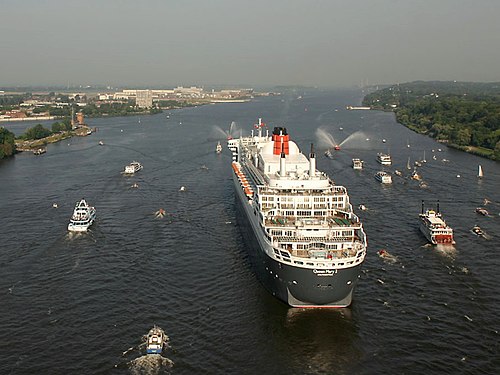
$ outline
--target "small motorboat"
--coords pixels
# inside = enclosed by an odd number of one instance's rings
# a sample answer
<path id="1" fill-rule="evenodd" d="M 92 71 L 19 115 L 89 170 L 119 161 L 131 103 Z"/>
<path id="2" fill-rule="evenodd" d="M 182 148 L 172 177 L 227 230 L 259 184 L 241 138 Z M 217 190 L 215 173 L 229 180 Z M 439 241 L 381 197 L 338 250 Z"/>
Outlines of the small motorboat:
<path id="1" fill-rule="evenodd" d="M 143 169 L 143 167 L 140 163 L 136 161 L 132 161 L 129 165 L 125 166 L 124 174 L 132 175 L 139 171 Z"/>
<path id="2" fill-rule="evenodd" d="M 179 190 L 180 191 L 185 191 L 186 190 L 185 186 L 181 186 Z"/>
<path id="3" fill-rule="evenodd" d="M 216 147 L 216 153 L 219 154 L 222 152 L 222 146 L 220 142 L 219 141 Z"/>
<path id="4" fill-rule="evenodd" d="M 58 204 L 57 203 L 53 203 L 52 206 L 54 208 L 58 208 Z"/>
<path id="5" fill-rule="evenodd" d="M 155 217 L 158 218 L 162 218 L 164 217 L 166 213 L 164 209 L 160 208 L 159 210 L 155 212 Z"/>
<path id="6" fill-rule="evenodd" d="M 147 354 L 161 354 L 166 345 L 167 338 L 164 332 L 160 327 L 155 326 L 148 332 L 147 336 L 146 349 Z"/>
<path id="7" fill-rule="evenodd" d="M 478 207 L 475 209 L 476 213 L 477 213 L 484 216 L 488 216 L 489 214 L 489 213 L 486 209 L 481 207 Z"/>
<path id="8" fill-rule="evenodd" d="M 484 233 L 481 228 L 477 225 L 475 225 L 471 230 L 471 232 L 478 236 L 484 236 Z"/>
<path id="9" fill-rule="evenodd" d="M 334 158 L 333 157 L 333 155 L 331 151 L 332 150 L 326 150 L 324 154 L 325 156 L 326 157 L 330 159 Z"/>
<path id="10" fill-rule="evenodd" d="M 358 206 L 359 209 L 363 211 L 367 210 L 367 207 L 365 205 L 361 204 Z"/>
<path id="11" fill-rule="evenodd" d="M 105 145 L 104 144 L 104 143 L 101 139 L 98 144 L 101 146 Z"/>
<path id="12" fill-rule="evenodd" d="M 380 257 L 392 263 L 394 263 L 398 261 L 397 257 L 391 254 L 385 249 L 382 249 L 377 252 L 379 256 Z"/>
<path id="13" fill-rule="evenodd" d="M 131 184 L 131 188 L 137 188 L 140 186 L 136 183 L 135 182 L 132 186 Z"/>
<path id="14" fill-rule="evenodd" d="M 400 176 L 402 176 L 402 172 L 398 170 L 396 170 L 394 171 L 395 175 L 402 177 Z"/>

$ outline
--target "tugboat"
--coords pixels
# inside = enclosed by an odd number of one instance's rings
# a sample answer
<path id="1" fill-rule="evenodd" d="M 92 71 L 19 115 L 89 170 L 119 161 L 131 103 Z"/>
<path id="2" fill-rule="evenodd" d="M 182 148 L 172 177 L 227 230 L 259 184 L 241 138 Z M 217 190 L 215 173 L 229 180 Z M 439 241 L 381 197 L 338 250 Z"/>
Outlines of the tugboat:
<path id="1" fill-rule="evenodd" d="M 424 213 L 424 203 L 422 200 L 422 211 L 419 216 L 421 221 L 420 226 L 421 231 L 429 241 L 434 245 L 451 245 L 455 244 L 453 236 L 453 229 L 447 225 L 443 219 L 441 214 L 439 210 L 439 200 L 437 203 L 437 207 L 436 211 L 432 210 L 426 210 Z"/>
<path id="2" fill-rule="evenodd" d="M 164 332 L 160 327 L 155 326 L 148 332 L 147 336 L 146 349 L 147 354 L 161 354 L 166 345 L 167 338 Z"/>
<path id="3" fill-rule="evenodd" d="M 68 231 L 77 232 L 83 232 L 87 231 L 88 227 L 94 222 L 96 215 L 96 209 L 93 207 L 88 205 L 85 199 L 81 199 L 76 205 L 68 226 Z"/>

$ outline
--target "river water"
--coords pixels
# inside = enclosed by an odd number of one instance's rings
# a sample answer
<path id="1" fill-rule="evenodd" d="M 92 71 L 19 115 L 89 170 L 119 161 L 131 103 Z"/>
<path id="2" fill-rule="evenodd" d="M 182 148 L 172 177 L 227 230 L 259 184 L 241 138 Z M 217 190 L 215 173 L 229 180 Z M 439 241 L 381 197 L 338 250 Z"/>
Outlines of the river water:
<path id="1" fill-rule="evenodd" d="M 344 106 L 361 102 L 360 91 L 321 91 L 317 90 L 256 99 L 249 103 L 227 103 L 179 110 L 152 116 L 92 119 L 87 121 L 99 131 L 90 137 L 74 138 L 50 146 L 43 157 L 23 153 L 0 163 L 0 373 L 93 374 L 161 373 L 184 374 L 378 374 L 382 373 L 431 374 L 491 374 L 499 372 L 500 290 L 497 274 L 500 264 L 500 169 L 497 163 L 456 151 L 398 125 L 391 113 L 368 111 L 347 111 Z M 359 212 L 369 239 L 368 253 L 351 308 L 336 310 L 305 310 L 289 308 L 266 292 L 253 273 L 237 223 L 228 148 L 220 156 L 214 152 L 217 141 L 223 142 L 230 127 L 234 136 L 251 127 L 261 116 L 269 126 L 284 126 L 306 154 L 313 141 L 318 153 L 317 167 L 348 188 L 354 208 L 362 203 L 369 209 Z M 439 200 L 445 220 L 454 228 L 456 244 L 452 250 L 429 247 L 417 228 L 421 202 Z M 406 162 L 423 158 L 424 150 L 427 162 L 418 170 L 428 187 L 422 189 L 417 181 L 395 176 L 393 185 L 383 186 L 372 177 L 381 167 L 376 161 L 376 152 L 390 152 L 394 160 L 388 171 L 400 170 L 407 175 Z M 175 363 L 172 367 L 134 349 L 155 323 L 169 334 L 171 347 L 164 355 Z M 66 227 L 76 201 L 84 197 L 97 208 L 97 219 L 88 234 L 69 236 Z M 131 160 L 141 161 L 145 168 L 131 178 L 120 173 Z M 331 160 L 322 155 L 333 141 L 342 145 Z M 365 169 L 357 172 L 350 168 L 353 156 L 365 160 Z M 469 231 L 478 223 L 490 237 L 480 239 Z M 384 247 L 397 259 L 392 263 L 376 255 Z M 474 211 L 480 205 L 489 210 L 490 217 L 479 216 Z M 486 178 L 477 180 L 477 165 L 482 164 Z M 4 125 L 19 133 L 28 125 Z M 154 216 L 161 207 L 167 212 L 163 219 Z"/>

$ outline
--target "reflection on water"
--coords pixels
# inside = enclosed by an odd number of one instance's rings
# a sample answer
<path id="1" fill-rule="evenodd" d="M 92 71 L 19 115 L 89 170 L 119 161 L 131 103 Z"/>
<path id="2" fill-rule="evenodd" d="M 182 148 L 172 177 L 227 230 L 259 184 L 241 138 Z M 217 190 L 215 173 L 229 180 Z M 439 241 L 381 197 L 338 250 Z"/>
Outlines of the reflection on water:
<path id="1" fill-rule="evenodd" d="M 352 319 L 352 312 L 350 308 L 332 309 L 305 309 L 289 308 L 284 319 L 284 338 L 289 351 L 289 358 L 294 363 L 293 367 L 302 367 L 309 372 L 316 373 L 338 373 L 349 373 L 349 369 L 358 362 L 362 352 L 359 346 L 359 340 L 357 328 Z"/>

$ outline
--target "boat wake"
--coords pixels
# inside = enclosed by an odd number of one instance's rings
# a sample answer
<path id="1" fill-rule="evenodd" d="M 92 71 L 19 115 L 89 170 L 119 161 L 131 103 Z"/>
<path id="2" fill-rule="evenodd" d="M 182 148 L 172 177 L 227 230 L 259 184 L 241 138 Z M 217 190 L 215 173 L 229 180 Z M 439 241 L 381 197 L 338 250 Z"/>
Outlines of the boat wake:
<path id="1" fill-rule="evenodd" d="M 386 250 L 384 249 L 382 249 L 378 251 L 379 258 L 380 256 L 386 263 L 390 263 L 393 264 L 398 262 L 398 257 L 395 256 L 391 254 Z"/>
<path id="2" fill-rule="evenodd" d="M 169 359 L 158 354 L 147 354 L 128 362 L 128 367 L 131 373 L 131 374 L 144 375 L 151 375 L 163 373 L 169 373 L 169 369 L 173 368 L 173 361 Z"/>
<path id="3" fill-rule="evenodd" d="M 153 333 L 161 333 L 163 341 L 161 349 L 154 345 L 152 347 L 151 344 L 158 344 L 158 341 L 150 341 L 152 336 L 152 329 L 148 334 L 141 336 L 141 344 L 129 348 L 122 353 L 122 357 L 126 357 L 131 353 L 138 351 L 142 355 L 127 362 L 126 365 L 132 374 L 150 375 L 159 374 L 169 374 L 174 362 L 168 358 L 163 356 L 159 353 L 156 353 L 149 351 L 153 348 L 165 352 L 169 345 L 168 346 L 169 339 L 162 329 L 156 326 L 155 325 Z M 125 363 L 115 364 L 115 367 L 121 367 L 125 365 Z M 149 354 L 144 354 L 146 352 Z"/>
<path id="4" fill-rule="evenodd" d="M 446 257 L 451 259 L 455 259 L 457 251 L 455 247 L 455 246 L 447 244 L 448 245 L 439 244 L 437 245 L 435 245 L 435 249 L 437 252 L 438 253 Z"/>

